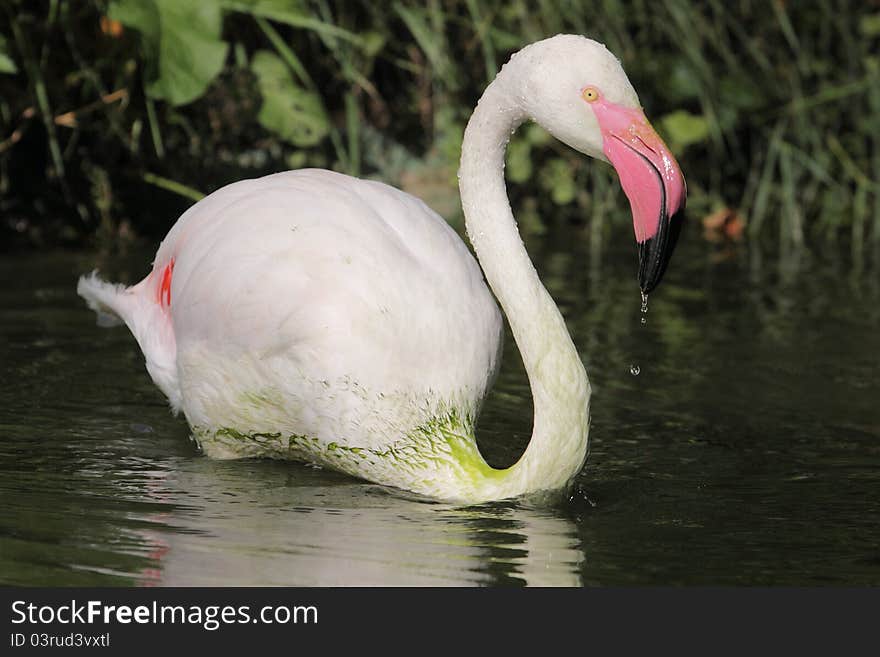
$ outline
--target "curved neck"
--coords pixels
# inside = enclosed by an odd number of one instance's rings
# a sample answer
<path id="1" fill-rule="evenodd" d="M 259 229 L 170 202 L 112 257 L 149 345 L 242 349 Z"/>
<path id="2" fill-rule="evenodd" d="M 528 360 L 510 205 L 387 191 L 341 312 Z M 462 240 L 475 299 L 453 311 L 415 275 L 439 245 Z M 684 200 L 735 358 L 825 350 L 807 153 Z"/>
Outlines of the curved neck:
<path id="1" fill-rule="evenodd" d="M 459 178 L 462 205 L 468 234 L 486 278 L 507 317 L 524 363 L 533 396 L 534 410 L 533 432 L 529 445 L 520 460 L 500 477 L 486 478 L 487 495 L 512 496 L 564 488 L 582 467 L 587 454 L 590 388 L 586 373 L 559 310 L 541 282 L 522 241 L 508 201 L 503 171 L 506 146 L 510 136 L 527 117 L 514 101 L 518 94 L 506 88 L 509 79 L 503 70 L 481 98 L 467 126 L 464 137 Z"/>

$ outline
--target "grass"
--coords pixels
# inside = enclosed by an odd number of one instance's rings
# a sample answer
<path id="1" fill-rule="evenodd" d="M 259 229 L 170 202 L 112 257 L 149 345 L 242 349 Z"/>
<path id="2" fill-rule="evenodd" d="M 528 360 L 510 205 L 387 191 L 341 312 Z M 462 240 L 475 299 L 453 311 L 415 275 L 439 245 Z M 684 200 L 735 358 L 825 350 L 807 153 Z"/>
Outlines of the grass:
<path id="1" fill-rule="evenodd" d="M 528 42 L 560 32 L 583 33 L 606 43 L 622 60 L 651 118 L 678 156 L 688 180 L 690 215 L 698 218 L 727 207 L 745 222 L 750 243 L 780 252 L 846 242 L 856 263 L 880 250 L 880 16 L 880 8 L 869 3 L 693 0 L 513 1 L 398 1 L 389 6 L 324 0 L 285 3 L 209 0 L 199 4 L 223 16 L 216 25 L 184 8 L 177 24 L 165 16 L 164 29 L 179 31 L 164 41 L 126 10 L 126 0 L 59 3 L 8 2 L 0 18 L 0 154 L 0 205 L 8 244 L 82 243 L 97 235 L 113 240 L 105 224 L 131 225 L 138 234 L 159 237 L 191 199 L 230 181 L 291 167 L 320 166 L 384 179 L 417 194 L 457 221 L 455 176 L 463 127 L 480 92 L 511 53 Z M 552 231 L 560 224 L 592 224 L 583 234 L 595 242 L 627 218 L 609 209 L 621 201 L 613 171 L 585 163 L 581 157 L 535 131 L 520 131 L 514 140 L 508 164 L 512 197 L 525 231 Z M 285 88 L 303 99 L 297 119 L 260 110 L 270 100 L 283 108 L 286 96 L 264 99 L 257 90 L 261 70 L 250 67 L 258 52 L 281 61 Z M 199 59 L 198 43 L 228 54 L 219 74 L 211 70 L 190 90 L 174 68 Z M 156 184 L 163 190 L 146 213 L 141 200 Z M 125 92 L 125 102 L 99 102 L 119 89 Z M 168 52 L 168 43 L 184 43 L 190 51 Z M 305 120 L 315 127 L 308 135 L 296 130 Z M 96 198 L 95 176 L 107 181 Z M 77 122 L 58 121 L 73 112 Z M 147 0 L 138 7 L 162 8 Z"/>

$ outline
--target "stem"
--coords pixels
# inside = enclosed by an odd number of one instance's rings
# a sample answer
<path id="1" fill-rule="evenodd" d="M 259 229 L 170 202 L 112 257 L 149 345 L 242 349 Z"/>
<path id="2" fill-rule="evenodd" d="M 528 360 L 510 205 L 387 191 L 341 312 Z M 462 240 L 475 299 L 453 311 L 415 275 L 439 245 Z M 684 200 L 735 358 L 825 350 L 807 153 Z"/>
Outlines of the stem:
<path id="1" fill-rule="evenodd" d="M 17 22 L 13 19 L 11 25 L 18 49 L 21 53 L 33 85 L 38 109 L 48 137 L 50 155 L 57 175 L 63 181 L 65 177 L 65 169 L 55 128 L 54 118 L 49 101 L 48 95 L 39 65 L 34 61 L 33 56 Z"/>
<path id="2" fill-rule="evenodd" d="M 197 202 L 203 199 L 206 195 L 198 190 L 183 184 L 156 174 L 147 172 L 142 175 L 142 179 L 146 182 L 153 185 L 179 195 L 193 200 Z"/>
<path id="3" fill-rule="evenodd" d="M 348 92 L 345 96 L 345 106 L 347 129 L 348 153 L 349 167 L 348 165 L 349 174 L 357 177 L 360 173 L 360 169 L 359 110 L 356 98 L 352 92 Z"/>
<path id="4" fill-rule="evenodd" d="M 156 154 L 159 159 L 164 159 L 164 149 L 163 142 L 159 125 L 157 118 L 153 101 L 147 94 L 146 89 L 144 89 L 144 94 L 148 120 L 151 136 Z"/>
<path id="5" fill-rule="evenodd" d="M 300 60 L 292 49 L 287 45 L 274 27 L 265 19 L 255 15 L 255 20 L 257 24 L 269 40 L 280 56 L 299 79 L 301 83 L 311 90 L 316 89 L 315 84 Z"/>

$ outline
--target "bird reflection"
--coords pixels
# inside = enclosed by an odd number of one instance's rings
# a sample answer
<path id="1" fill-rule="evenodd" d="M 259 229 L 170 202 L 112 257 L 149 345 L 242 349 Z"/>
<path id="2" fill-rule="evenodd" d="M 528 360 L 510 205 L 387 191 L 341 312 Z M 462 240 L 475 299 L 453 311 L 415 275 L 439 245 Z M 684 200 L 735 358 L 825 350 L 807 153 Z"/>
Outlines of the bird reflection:
<path id="1" fill-rule="evenodd" d="M 197 458 L 171 473 L 161 486 L 152 486 L 147 494 L 170 509 L 157 513 L 150 528 L 138 530 L 150 553 L 150 561 L 137 578 L 140 585 L 179 586 L 219 585 L 285 586 L 463 586 L 480 585 L 580 586 L 583 551 L 573 522 L 561 511 L 509 502 L 462 508 L 403 497 L 384 488 L 303 467 L 260 462 L 229 464 Z"/>

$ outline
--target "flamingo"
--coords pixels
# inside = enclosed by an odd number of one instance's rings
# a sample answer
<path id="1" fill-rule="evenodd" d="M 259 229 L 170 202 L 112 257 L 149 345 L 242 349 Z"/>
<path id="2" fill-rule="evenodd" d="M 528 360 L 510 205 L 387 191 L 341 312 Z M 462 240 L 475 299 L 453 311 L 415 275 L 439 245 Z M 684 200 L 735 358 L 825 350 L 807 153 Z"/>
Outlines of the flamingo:
<path id="1" fill-rule="evenodd" d="M 207 456 L 223 459 L 258 457 L 301 460 L 431 498 L 466 504 L 516 497 L 545 498 L 567 490 L 584 465 L 588 448 L 590 383 L 559 310 L 541 282 L 523 244 L 507 197 L 503 172 L 506 143 L 519 124 L 533 119 L 559 140 L 586 155 L 614 165 L 630 204 L 639 257 L 638 282 L 645 295 L 661 281 L 679 232 L 686 191 L 679 165 L 648 121 L 618 59 L 603 45 L 580 35 L 558 35 L 524 47 L 510 59 L 486 89 L 467 124 L 458 177 L 466 231 L 480 265 L 454 230 L 419 199 L 385 184 L 318 169 L 289 171 L 227 185 L 197 203 L 180 216 L 159 247 L 150 273 L 134 286 L 113 285 L 92 273 L 79 278 L 77 291 L 94 311 L 121 319 L 134 335 L 145 357 L 147 371 L 175 412 L 183 411 L 197 445 Z M 477 448 L 475 428 L 480 409 L 498 371 L 502 338 L 501 305 L 525 364 L 534 403 L 533 432 L 524 454 L 513 466 L 499 470 L 488 465 Z"/>

